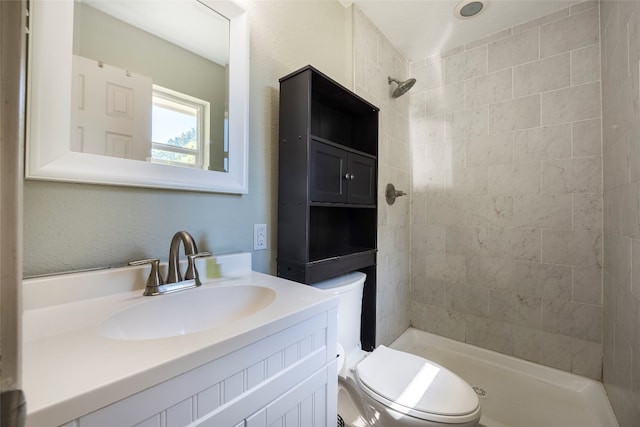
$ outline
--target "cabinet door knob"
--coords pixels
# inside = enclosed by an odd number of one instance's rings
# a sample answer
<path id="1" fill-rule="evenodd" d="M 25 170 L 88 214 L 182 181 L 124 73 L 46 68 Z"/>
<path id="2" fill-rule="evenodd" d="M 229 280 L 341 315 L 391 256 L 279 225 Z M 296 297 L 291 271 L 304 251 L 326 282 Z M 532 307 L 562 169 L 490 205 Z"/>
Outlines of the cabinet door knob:
<path id="1" fill-rule="evenodd" d="M 347 173 L 344 175 L 344 179 L 348 180 L 350 179 L 350 175 L 351 174 Z"/>
<path id="2" fill-rule="evenodd" d="M 350 180 L 352 180 L 356 177 L 355 176 L 354 174 L 350 174 Z"/>

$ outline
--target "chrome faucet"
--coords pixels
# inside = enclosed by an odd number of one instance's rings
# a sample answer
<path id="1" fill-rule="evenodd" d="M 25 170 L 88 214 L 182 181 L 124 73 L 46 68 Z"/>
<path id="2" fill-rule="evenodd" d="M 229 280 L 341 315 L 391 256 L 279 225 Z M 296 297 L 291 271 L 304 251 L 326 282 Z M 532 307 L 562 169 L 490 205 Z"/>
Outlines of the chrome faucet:
<path id="1" fill-rule="evenodd" d="M 196 244 L 192 236 L 187 231 L 180 231 L 175 233 L 171 241 L 169 253 L 169 263 L 167 277 L 167 283 L 177 283 L 182 281 L 183 279 L 179 266 L 179 251 L 181 241 L 184 247 L 184 252 L 186 256 L 197 254 L 198 252 Z M 185 279 L 194 279 L 192 262 L 189 261 Z M 191 272 L 191 278 L 189 276 Z"/>
<path id="2" fill-rule="evenodd" d="M 171 241 L 169 255 L 169 263 L 166 284 L 187 282 L 192 281 L 194 286 L 200 286 L 201 284 L 195 264 L 196 259 L 204 257 L 211 256 L 211 252 L 198 252 L 196 244 L 192 236 L 187 231 L 180 231 L 175 233 Z M 187 269 L 183 278 L 180 269 L 180 261 L 179 250 L 181 241 L 184 247 L 184 251 L 187 258 Z"/>
<path id="3" fill-rule="evenodd" d="M 129 265 L 151 264 L 151 271 L 143 295 L 147 296 L 156 295 L 199 286 L 202 284 L 195 264 L 196 258 L 211 256 L 211 252 L 198 252 L 197 247 L 193 238 L 187 231 L 180 231 L 173 236 L 170 246 L 168 271 L 166 283 L 165 283 L 159 270 L 159 259 L 148 259 L 130 262 Z M 183 244 L 185 254 L 187 258 L 187 269 L 183 278 L 180 269 L 180 255 L 179 251 L 181 242 Z"/>

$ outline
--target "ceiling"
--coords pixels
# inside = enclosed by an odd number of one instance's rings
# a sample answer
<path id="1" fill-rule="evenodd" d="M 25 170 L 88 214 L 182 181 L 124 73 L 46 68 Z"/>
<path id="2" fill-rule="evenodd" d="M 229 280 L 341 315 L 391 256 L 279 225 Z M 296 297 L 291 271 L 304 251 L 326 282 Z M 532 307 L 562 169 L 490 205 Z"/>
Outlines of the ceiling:
<path id="1" fill-rule="evenodd" d="M 460 0 L 354 0 L 350 2 L 356 4 L 371 21 L 376 25 L 395 47 L 401 51 L 409 61 L 420 60 L 432 55 L 450 50 L 487 35 L 495 33 L 521 23 L 547 15 L 577 2 L 573 0 L 484 0 L 485 6 L 483 11 L 477 16 L 468 19 L 456 18 L 454 11 Z"/>

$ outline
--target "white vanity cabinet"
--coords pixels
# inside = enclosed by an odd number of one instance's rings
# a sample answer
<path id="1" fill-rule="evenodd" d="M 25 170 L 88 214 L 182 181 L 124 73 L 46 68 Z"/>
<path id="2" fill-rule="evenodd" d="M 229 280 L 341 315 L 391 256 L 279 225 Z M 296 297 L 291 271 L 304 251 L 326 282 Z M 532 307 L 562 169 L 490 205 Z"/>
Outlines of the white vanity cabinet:
<path id="1" fill-rule="evenodd" d="M 264 427 L 279 426 L 322 427 L 335 425 L 337 409 L 337 300 L 311 287 L 255 272 L 232 272 L 227 280 L 224 275 L 234 256 L 218 258 L 224 278 L 204 284 L 202 288 L 254 286 L 270 289 L 274 296 L 266 306 L 250 316 L 201 331 L 159 339 L 113 339 L 99 334 L 101 321 L 124 309 L 170 297 L 143 297 L 144 269 L 132 267 L 25 281 L 24 352 L 24 386 L 27 399 L 27 427 L 127 427 L 131 426 L 158 427 L 200 426 L 205 427 Z M 86 290 L 88 286 L 100 290 L 126 287 L 140 278 L 143 286 L 133 291 L 99 296 Z M 145 318 L 135 318 L 134 322 L 145 322 Z M 243 264 L 250 264 L 250 258 L 245 258 Z"/>
<path id="2" fill-rule="evenodd" d="M 337 383 L 335 353 L 327 350 L 332 346 L 326 341 L 335 332 L 329 331 L 329 316 L 335 316 L 335 311 L 329 311 L 313 317 L 204 365 L 68 423 L 64 427 L 101 427 L 122 426 L 157 427 L 203 426 L 212 427 L 263 427 L 278 426 L 323 427 L 329 425 L 327 419 L 336 419 L 336 401 Z"/>

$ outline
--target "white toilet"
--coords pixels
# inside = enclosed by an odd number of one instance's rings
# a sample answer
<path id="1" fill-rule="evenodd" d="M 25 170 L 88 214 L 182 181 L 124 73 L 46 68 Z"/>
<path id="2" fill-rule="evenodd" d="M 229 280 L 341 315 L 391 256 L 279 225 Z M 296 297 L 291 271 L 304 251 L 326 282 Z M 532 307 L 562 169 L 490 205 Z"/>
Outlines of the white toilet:
<path id="1" fill-rule="evenodd" d="M 467 427 L 476 426 L 480 419 L 481 411 L 478 397 L 472 388 L 458 376 L 444 367 L 415 355 L 380 346 L 370 353 L 361 350 L 360 339 L 360 329 L 363 287 L 366 275 L 360 272 L 355 272 L 316 284 L 312 286 L 339 295 L 338 320 L 339 382 L 340 395 L 348 396 L 350 413 L 363 411 L 352 425 L 363 425 L 390 427 Z"/>

